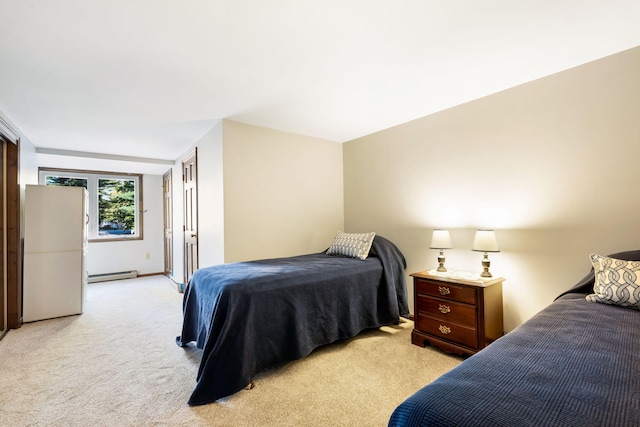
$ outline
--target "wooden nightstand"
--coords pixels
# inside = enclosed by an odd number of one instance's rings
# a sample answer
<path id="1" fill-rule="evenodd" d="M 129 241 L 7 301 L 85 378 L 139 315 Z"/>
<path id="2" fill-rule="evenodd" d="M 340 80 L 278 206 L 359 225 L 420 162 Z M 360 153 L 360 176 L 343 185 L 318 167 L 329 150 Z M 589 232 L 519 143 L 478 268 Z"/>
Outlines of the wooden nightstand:
<path id="1" fill-rule="evenodd" d="M 502 278 L 482 278 L 477 274 L 462 272 L 439 273 L 434 271 L 424 271 L 411 274 L 414 279 L 414 329 L 412 333 L 412 343 L 424 347 L 427 343 L 444 351 L 461 355 L 471 355 L 479 351 L 503 335 Z"/>

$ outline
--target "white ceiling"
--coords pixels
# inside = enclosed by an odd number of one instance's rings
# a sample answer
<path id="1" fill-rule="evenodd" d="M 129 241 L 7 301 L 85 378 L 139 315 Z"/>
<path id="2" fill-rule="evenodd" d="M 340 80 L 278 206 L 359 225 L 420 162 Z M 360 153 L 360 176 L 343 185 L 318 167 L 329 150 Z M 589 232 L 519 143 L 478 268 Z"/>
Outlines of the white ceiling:
<path id="1" fill-rule="evenodd" d="M 447 0 L 182 0 L 0 0 L 0 108 L 37 147 L 174 160 L 219 120 L 225 118 L 339 142 L 343 142 L 475 99 L 510 87 L 640 45 L 640 1 L 634 0 Z"/>

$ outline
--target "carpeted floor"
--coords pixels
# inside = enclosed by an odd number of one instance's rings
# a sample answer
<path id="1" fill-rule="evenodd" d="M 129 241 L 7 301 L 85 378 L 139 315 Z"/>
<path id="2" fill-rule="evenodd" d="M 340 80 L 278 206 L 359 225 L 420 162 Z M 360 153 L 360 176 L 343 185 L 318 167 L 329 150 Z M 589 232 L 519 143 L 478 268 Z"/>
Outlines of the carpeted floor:
<path id="1" fill-rule="evenodd" d="M 461 359 L 430 348 L 421 348 L 410 344 L 411 321 L 362 333 L 356 338 L 320 348 L 306 358 L 263 372 L 254 379 L 255 387 L 208 405 L 190 408 L 186 403 L 194 385 L 200 357 L 198 349 L 176 347 L 175 338 L 180 333 L 182 295 L 176 292 L 165 277 L 156 276 L 127 280 L 89 284 L 85 314 L 25 324 L 21 329 L 10 331 L 0 343 L 0 425 L 5 426 L 298 426 L 385 426 L 393 409 L 415 391 L 460 363 Z"/>

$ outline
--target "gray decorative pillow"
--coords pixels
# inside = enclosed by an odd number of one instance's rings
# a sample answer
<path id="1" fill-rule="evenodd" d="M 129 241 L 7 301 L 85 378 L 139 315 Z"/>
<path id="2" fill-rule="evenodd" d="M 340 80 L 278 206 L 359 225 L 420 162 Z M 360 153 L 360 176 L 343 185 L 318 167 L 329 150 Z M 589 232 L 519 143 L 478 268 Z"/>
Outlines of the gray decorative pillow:
<path id="1" fill-rule="evenodd" d="M 640 261 L 629 261 L 606 257 L 591 253 L 590 258 L 594 268 L 595 277 L 594 288 L 594 293 L 586 296 L 587 301 L 617 305 L 634 309 L 640 310 Z"/>
<path id="2" fill-rule="evenodd" d="M 347 233 L 339 231 L 333 241 L 326 253 L 329 255 L 340 255 L 350 257 L 358 258 L 362 260 L 366 259 L 369 253 L 373 240 L 375 236 L 375 232 L 365 233 Z"/>

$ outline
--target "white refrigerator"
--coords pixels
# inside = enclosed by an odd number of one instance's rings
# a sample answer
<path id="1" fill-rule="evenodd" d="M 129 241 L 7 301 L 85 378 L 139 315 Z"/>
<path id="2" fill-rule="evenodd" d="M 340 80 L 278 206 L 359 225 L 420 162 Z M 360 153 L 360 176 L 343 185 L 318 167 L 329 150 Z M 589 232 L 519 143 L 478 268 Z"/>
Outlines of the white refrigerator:
<path id="1" fill-rule="evenodd" d="M 25 195 L 25 211 L 23 267 L 23 323 L 82 313 L 86 295 L 85 287 L 87 280 L 84 263 L 87 247 L 87 225 L 88 221 L 87 204 L 88 198 L 86 189 L 79 187 L 70 187 L 27 185 Z"/>

